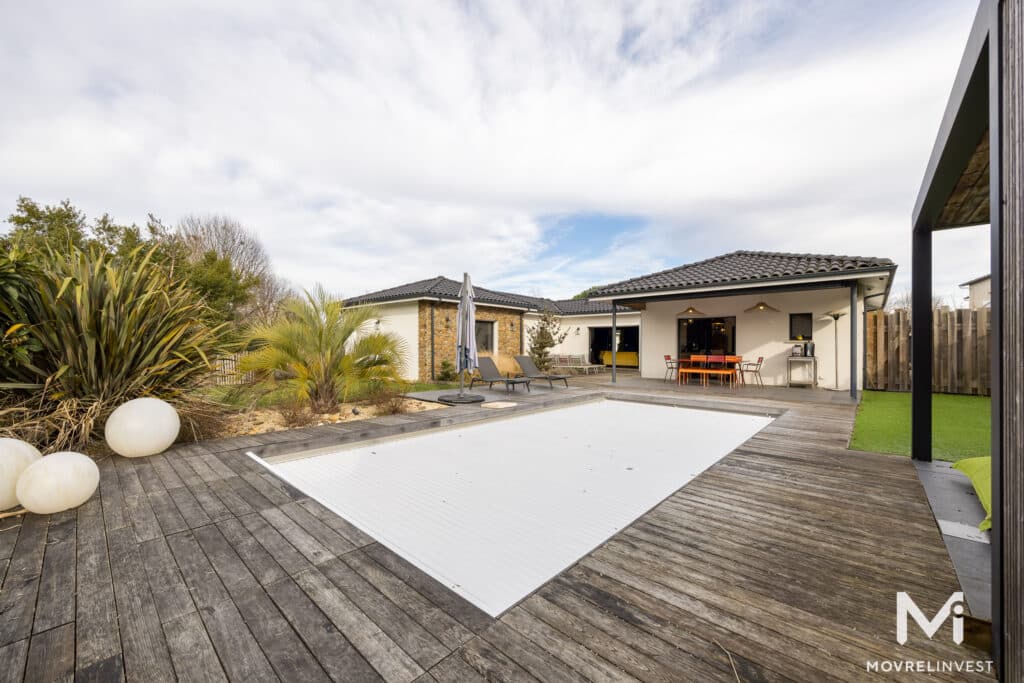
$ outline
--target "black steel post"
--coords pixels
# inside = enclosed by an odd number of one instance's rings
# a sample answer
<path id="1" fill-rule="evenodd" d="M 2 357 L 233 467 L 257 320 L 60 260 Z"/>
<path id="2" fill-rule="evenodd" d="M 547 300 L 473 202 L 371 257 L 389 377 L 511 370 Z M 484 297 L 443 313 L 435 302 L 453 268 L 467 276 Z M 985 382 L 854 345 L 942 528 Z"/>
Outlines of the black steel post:
<path id="1" fill-rule="evenodd" d="M 612 383 L 616 383 L 617 379 L 617 306 L 614 300 L 611 302 L 612 306 L 612 338 L 611 342 L 612 348 L 611 352 L 612 362 L 612 368 L 611 379 Z"/>
<path id="2" fill-rule="evenodd" d="M 912 255 L 911 378 L 912 458 L 921 461 L 932 461 L 932 398 L 931 394 L 932 380 L 932 233 L 928 227 L 912 231 Z"/>
<path id="3" fill-rule="evenodd" d="M 858 331 L 857 322 L 858 318 L 857 305 L 857 298 L 858 286 L 856 281 L 850 286 L 850 305 L 851 309 L 850 316 L 850 396 L 856 401 L 858 380 L 857 371 L 857 351 Z"/>

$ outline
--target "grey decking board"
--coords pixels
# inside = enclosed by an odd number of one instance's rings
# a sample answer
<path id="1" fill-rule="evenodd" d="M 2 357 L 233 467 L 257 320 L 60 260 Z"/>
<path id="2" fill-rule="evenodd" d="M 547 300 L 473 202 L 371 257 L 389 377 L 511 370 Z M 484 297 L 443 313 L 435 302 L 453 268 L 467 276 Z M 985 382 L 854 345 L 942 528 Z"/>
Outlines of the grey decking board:
<path id="1" fill-rule="evenodd" d="M 263 517 L 257 513 L 252 513 L 238 519 L 267 552 L 271 554 L 287 573 L 293 576 L 309 569 L 312 565 L 284 536 Z"/>
<path id="2" fill-rule="evenodd" d="M 278 676 L 284 681 L 329 681 L 328 676 L 297 635 L 271 599 L 260 587 L 247 591 L 235 600 L 240 612 Z"/>
<path id="3" fill-rule="evenodd" d="M 160 620 L 164 623 L 196 611 L 194 603 L 165 538 L 161 537 L 139 544 L 139 551 L 146 569 L 147 576 Z"/>
<path id="4" fill-rule="evenodd" d="M 295 582 L 289 578 L 268 587 L 267 591 L 289 622 L 324 669 L 334 681 L 381 680 L 380 676 L 341 633 L 330 620 L 310 599 Z"/>
<path id="5" fill-rule="evenodd" d="M 117 612 L 109 606 L 116 604 L 108 553 L 106 533 L 102 523 L 103 513 L 101 501 L 95 498 L 78 508 L 76 574 L 77 591 L 75 624 L 76 628 L 76 676 L 85 679 L 111 675 L 116 671 L 123 677 L 123 668 L 121 664 L 121 646 Z"/>
<path id="6" fill-rule="evenodd" d="M 218 527 L 214 525 L 209 525 L 195 530 L 193 534 L 207 557 L 224 586 L 232 596 L 237 596 L 257 587 L 258 582 L 232 547 Z"/>
<path id="7" fill-rule="evenodd" d="M 0 683 L 18 683 L 24 679 L 25 664 L 29 647 L 29 638 L 25 639 L 0 647 L 0 662 L 4 662 L 0 669 Z"/>
<path id="8" fill-rule="evenodd" d="M 30 642 L 25 670 L 25 681 L 68 682 L 74 681 L 75 665 L 75 628 L 73 623 L 66 623 L 55 628 L 33 635 Z"/>
<path id="9" fill-rule="evenodd" d="M 279 508 L 304 530 L 312 536 L 328 550 L 336 556 L 341 556 L 355 549 L 355 545 L 328 526 L 322 521 L 296 502 L 292 502 L 281 506 Z"/>
<path id="10" fill-rule="evenodd" d="M 39 585 L 47 528 L 47 517 L 29 514 L 24 517 L 21 528 L 0 594 L 0 647 L 26 638 L 31 634 Z"/>
<path id="11" fill-rule="evenodd" d="M 439 607 L 432 603 L 417 591 L 361 551 L 345 554 L 341 559 L 356 571 L 373 586 L 415 619 L 450 649 L 454 649 L 473 637 L 473 633 Z"/>
<path id="12" fill-rule="evenodd" d="M 179 447 L 147 460 L 100 459 L 101 493 L 76 512 L 75 676 L 80 680 L 161 679 L 160 661 L 185 679 L 207 672 L 218 678 L 223 658 L 237 675 L 274 680 L 284 671 L 322 669 L 335 681 L 379 680 L 380 675 L 290 576 L 297 576 L 392 680 L 480 681 L 480 673 L 512 679 L 577 677 L 622 681 L 628 674 L 614 660 L 647 681 L 702 672 L 707 680 L 731 676 L 731 665 L 714 641 L 729 649 L 744 681 L 855 677 L 850 658 L 900 654 L 892 639 L 892 598 L 876 586 L 857 593 L 858 584 L 905 585 L 933 612 L 931 602 L 958 585 L 912 467 L 904 459 L 853 453 L 843 447 L 854 419 L 852 406 L 778 400 L 796 392 L 764 392 L 772 397 L 753 400 L 754 393 L 753 391 L 662 391 L 675 405 L 772 412 L 777 421 L 619 536 L 546 585 L 498 623 L 244 455 L 256 443 L 271 442 L 277 452 L 488 420 L 600 396 L 584 390 L 561 396 L 522 396 L 512 412 L 454 408 L 404 416 L 400 424 L 351 423 L 276 434 L 270 439 L 246 438 Z M 35 615 L 35 592 L 43 575 L 47 535 L 58 544 L 64 532 L 60 517 L 28 517 L 0 523 L 0 554 L 8 547 L 0 606 L 19 605 L 0 615 L 0 639 L 12 636 L 27 619 L 25 634 L 0 646 L 0 653 L 28 658 L 29 637 L 54 633 Z M 959 657 L 941 632 L 929 646 L 911 642 L 904 652 Z M 845 652 L 844 666 L 835 671 L 809 634 L 820 628 L 822 641 Z M 808 495 L 791 500 L 790 480 L 807 483 Z M 872 540 L 885 546 L 872 568 L 866 550 Z M 337 581 L 332 581 L 295 548 L 301 545 Z M 412 633 L 436 640 L 425 657 Z M 170 499 L 189 530 L 168 533 L 181 526 L 165 502 Z M 905 555 L 910 573 L 896 573 L 894 560 Z M 177 582 L 162 579 L 166 569 L 182 572 Z M 176 608 L 161 604 L 165 594 L 179 597 Z M 619 386 L 613 393 L 648 401 Z M 975 579 L 966 572 L 960 582 L 967 591 Z M 907 580 L 928 575 L 931 588 Z M 632 585 L 599 574 L 602 567 Z M 553 606 L 537 616 L 541 599 Z M 817 597 L 823 608 L 807 615 Z M 770 575 L 784 584 L 773 592 Z M 144 641 L 152 662 L 139 654 Z"/>
<path id="13" fill-rule="evenodd" d="M 163 627 L 175 670 L 178 680 L 199 681 L 209 683 L 227 680 L 208 634 L 198 613 L 194 611 L 164 622 Z"/>
<path id="14" fill-rule="evenodd" d="M 296 581 L 303 590 L 346 638 L 388 683 L 409 683 L 425 671 L 332 583 L 318 569 L 314 568 L 296 577 Z"/>
<path id="15" fill-rule="evenodd" d="M 133 531 L 128 527 L 107 533 L 108 551 L 111 563 L 111 571 L 117 608 L 126 677 L 138 680 L 161 680 L 173 677 L 173 669 L 158 615 Z"/>
<path id="16" fill-rule="evenodd" d="M 161 529 L 162 535 L 166 536 L 190 528 L 181 514 L 176 504 L 167 491 L 162 489 L 151 491 L 147 494 L 150 505 Z"/>
<path id="17" fill-rule="evenodd" d="M 75 613 L 76 579 L 76 527 L 77 515 L 73 509 L 50 516 L 33 627 L 33 632 L 38 633 L 73 621 Z"/>
<path id="18" fill-rule="evenodd" d="M 212 519 L 189 488 L 183 485 L 169 490 L 167 493 L 176 506 L 187 528 L 194 529 L 212 523 Z"/>
<path id="19" fill-rule="evenodd" d="M 402 609 L 377 590 L 350 567 L 337 558 L 319 567 L 321 572 L 336 586 L 393 641 L 426 671 L 450 653 L 450 648 L 446 647 Z"/>
<path id="20" fill-rule="evenodd" d="M 287 577 L 288 573 L 245 527 L 238 519 L 232 517 L 218 522 L 217 525 L 234 550 L 259 583 L 264 586 L 268 586 Z"/>
<path id="21" fill-rule="evenodd" d="M 398 555 L 378 543 L 367 547 L 363 550 L 378 563 L 386 568 L 422 594 L 472 631 L 477 632 L 481 631 L 490 625 L 492 618 L 480 609 L 446 588 L 432 578 L 423 573 Z"/>

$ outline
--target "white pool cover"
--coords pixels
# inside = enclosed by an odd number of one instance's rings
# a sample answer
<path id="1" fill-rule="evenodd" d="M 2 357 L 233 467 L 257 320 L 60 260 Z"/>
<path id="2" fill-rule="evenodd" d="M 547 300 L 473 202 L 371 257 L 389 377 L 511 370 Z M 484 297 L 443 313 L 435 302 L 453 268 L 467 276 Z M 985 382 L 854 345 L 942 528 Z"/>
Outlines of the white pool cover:
<path id="1" fill-rule="evenodd" d="M 494 617 L 500 614 L 630 523 L 768 424 L 772 418 L 616 401 L 602 401 L 383 442 L 267 465 L 275 472 Z"/>

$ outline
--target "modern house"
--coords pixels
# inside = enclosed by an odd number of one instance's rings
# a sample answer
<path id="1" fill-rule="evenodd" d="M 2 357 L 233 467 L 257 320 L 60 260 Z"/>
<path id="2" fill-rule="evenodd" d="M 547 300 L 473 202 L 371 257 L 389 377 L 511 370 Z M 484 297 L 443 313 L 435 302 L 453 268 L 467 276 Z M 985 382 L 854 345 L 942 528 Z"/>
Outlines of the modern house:
<path id="1" fill-rule="evenodd" d="M 1024 4 L 1016 0 L 982 0 L 976 13 L 912 213 L 913 327 L 923 331 L 912 338 L 912 457 L 920 461 L 932 460 L 932 236 L 935 231 L 984 224 L 990 225 L 991 265 L 991 376 L 992 380 L 991 465 L 992 522 L 991 535 L 992 619 L 992 653 L 1001 681 L 1024 681 L 1024 442 L 1024 236 Z"/>
<path id="2" fill-rule="evenodd" d="M 555 312 L 568 336 L 551 352 L 583 356 L 591 363 L 638 369 L 642 377 L 662 378 L 666 375 L 665 355 L 675 358 L 692 353 L 736 354 L 753 361 L 764 357 L 762 376 L 766 384 L 785 385 L 790 382 L 854 392 L 861 384 L 863 333 L 862 314 L 885 305 L 896 266 L 890 259 L 841 256 L 740 251 L 605 286 L 589 299 L 554 300 L 475 287 L 477 310 L 477 340 L 480 352 L 511 356 L 525 352 L 527 332 L 545 310 Z M 443 361 L 455 359 L 454 321 L 460 282 L 440 276 L 351 298 L 347 305 L 377 305 L 380 309 L 379 329 L 391 331 L 405 341 L 409 361 L 403 376 L 424 381 L 435 379 Z"/>
<path id="3" fill-rule="evenodd" d="M 601 363 L 603 358 L 609 358 L 612 347 L 612 304 L 581 299 L 554 300 L 493 290 L 474 285 L 476 308 L 476 337 L 479 352 L 509 357 L 527 352 L 527 331 L 546 310 L 557 314 L 563 327 L 568 333 L 564 341 L 552 352 L 585 356 L 591 363 Z M 380 309 L 382 315 L 376 324 L 379 330 L 393 332 L 405 342 L 407 360 L 403 375 L 406 379 L 424 381 L 435 380 L 445 360 L 453 361 L 455 357 L 456 331 L 454 323 L 461 283 L 443 275 L 350 298 L 346 303 L 350 306 L 373 305 Z M 639 343 L 639 313 L 624 307 L 619 307 L 619 350 L 636 357 Z"/>
<path id="4" fill-rule="evenodd" d="M 641 312 L 640 370 L 643 377 L 656 378 L 665 374 L 665 356 L 680 357 L 688 353 L 719 353 L 739 355 L 750 361 L 765 360 L 761 374 L 766 384 L 784 385 L 799 383 L 854 393 L 862 385 L 863 313 L 885 307 L 897 265 L 887 258 L 743 251 L 735 252 L 604 286 L 592 295 L 592 300 Z"/>
<path id="5" fill-rule="evenodd" d="M 990 274 L 987 274 L 960 284 L 960 287 L 968 289 L 968 293 L 965 299 L 971 311 L 990 307 L 991 303 L 992 279 Z"/>

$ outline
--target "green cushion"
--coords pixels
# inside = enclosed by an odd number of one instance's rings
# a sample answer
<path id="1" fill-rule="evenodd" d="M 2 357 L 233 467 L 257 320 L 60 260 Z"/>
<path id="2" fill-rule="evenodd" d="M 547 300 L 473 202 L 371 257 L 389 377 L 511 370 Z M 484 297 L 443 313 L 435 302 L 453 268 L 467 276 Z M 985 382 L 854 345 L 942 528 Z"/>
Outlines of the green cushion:
<path id="1" fill-rule="evenodd" d="M 991 457 L 977 457 L 959 460 L 952 466 L 966 475 L 970 480 L 987 514 L 986 518 L 979 524 L 979 530 L 987 530 L 991 528 Z"/>

